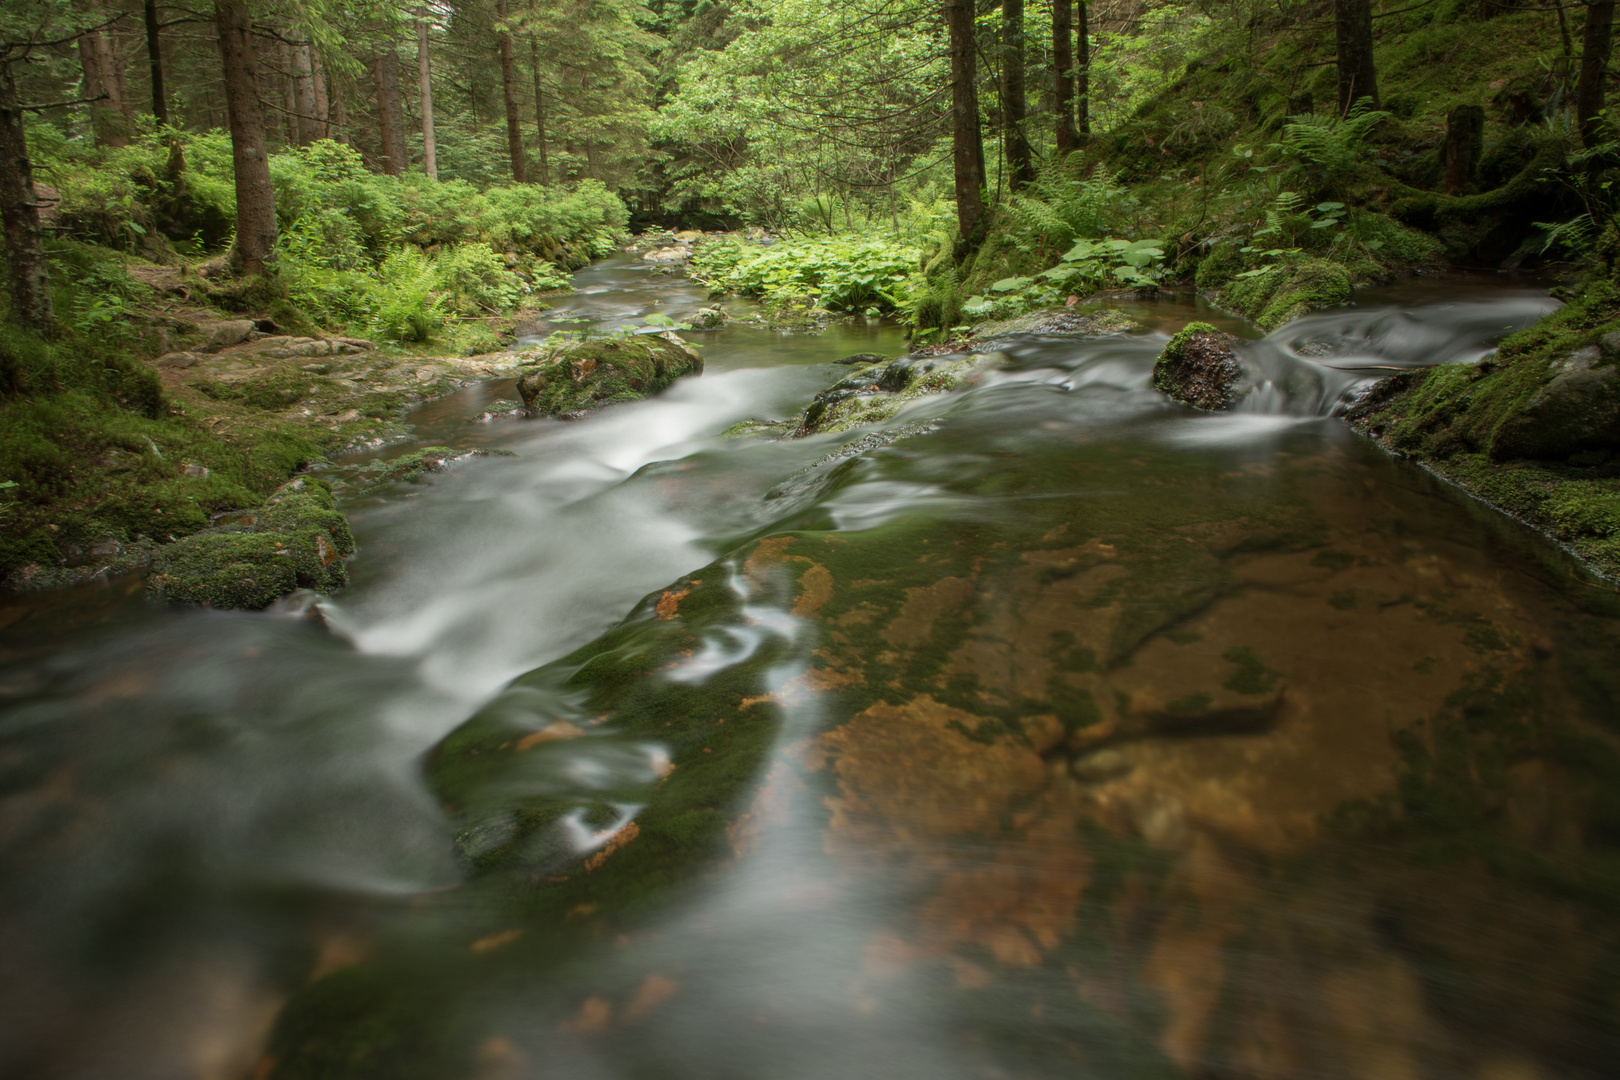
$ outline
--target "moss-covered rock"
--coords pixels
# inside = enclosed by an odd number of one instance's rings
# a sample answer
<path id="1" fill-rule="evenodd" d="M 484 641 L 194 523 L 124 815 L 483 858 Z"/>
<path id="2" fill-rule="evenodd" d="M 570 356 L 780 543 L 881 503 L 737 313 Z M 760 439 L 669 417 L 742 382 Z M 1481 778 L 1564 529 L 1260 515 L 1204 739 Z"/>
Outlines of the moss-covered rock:
<path id="1" fill-rule="evenodd" d="M 1043 310 L 1008 319 L 984 323 L 975 327 L 972 336 L 973 340 L 980 341 L 1016 335 L 1082 335 L 1123 333 L 1136 328 L 1140 325 L 1120 310 L 1108 308 L 1085 314 L 1063 311 Z"/>
<path id="2" fill-rule="evenodd" d="M 1187 325 L 1170 340 L 1155 362 L 1153 387 L 1181 404 L 1212 411 L 1223 411 L 1231 408 L 1247 389 L 1249 381 L 1232 348 L 1234 338 L 1206 322 L 1194 322 Z"/>
<path id="3" fill-rule="evenodd" d="M 859 425 L 882 422 L 896 415 L 905 404 L 920 397 L 948 392 L 969 386 L 990 366 L 998 361 L 999 354 L 974 354 L 956 358 L 904 358 L 884 364 L 874 364 L 860 368 L 819 394 L 805 410 L 793 434 L 797 436 L 841 432 Z"/>
<path id="4" fill-rule="evenodd" d="M 1309 258 L 1291 266 L 1278 266 L 1271 272 L 1233 279 L 1218 291 L 1216 298 L 1224 306 L 1248 318 L 1261 328 L 1269 331 L 1315 310 L 1339 305 L 1349 301 L 1352 291 L 1352 277 L 1344 265 L 1323 259 Z"/>
<path id="5" fill-rule="evenodd" d="M 348 583 L 344 559 L 354 552 L 354 540 L 346 519 L 335 508 L 330 487 L 310 478 L 300 478 L 282 487 L 258 513 L 245 515 L 235 523 L 204 530 L 158 549 L 147 585 L 153 594 L 176 602 L 257 611 L 299 587 L 330 593 Z"/>
<path id="6" fill-rule="evenodd" d="M 702 354 L 672 333 L 575 342 L 546 349 L 540 355 L 537 366 L 522 375 L 517 385 L 526 409 L 531 413 L 558 416 L 576 414 L 609 404 L 646 398 L 662 391 L 683 375 L 702 373 Z"/>

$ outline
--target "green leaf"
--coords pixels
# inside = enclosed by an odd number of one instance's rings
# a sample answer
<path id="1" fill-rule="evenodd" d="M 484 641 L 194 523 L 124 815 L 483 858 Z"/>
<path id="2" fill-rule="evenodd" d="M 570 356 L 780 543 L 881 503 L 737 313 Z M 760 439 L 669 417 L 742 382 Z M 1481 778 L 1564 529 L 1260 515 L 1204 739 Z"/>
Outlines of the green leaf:
<path id="1" fill-rule="evenodd" d="M 675 326 L 675 320 L 668 316 L 660 313 L 655 313 L 644 318 L 643 323 L 648 326 L 671 327 Z"/>
<path id="2" fill-rule="evenodd" d="M 1008 292 L 1021 289 L 1033 283 L 1033 279 L 1026 277 L 1013 277 L 1000 280 L 988 286 L 992 292 Z"/>
<path id="3" fill-rule="evenodd" d="M 1334 210 L 1339 210 L 1344 208 L 1345 204 L 1338 202 L 1324 202 L 1316 205 L 1315 210 L 1322 212 Z"/>
<path id="4" fill-rule="evenodd" d="M 1062 260 L 1071 262 L 1089 258 L 1096 252 L 1096 246 L 1092 241 L 1080 240 L 1068 252 L 1061 256 Z"/>

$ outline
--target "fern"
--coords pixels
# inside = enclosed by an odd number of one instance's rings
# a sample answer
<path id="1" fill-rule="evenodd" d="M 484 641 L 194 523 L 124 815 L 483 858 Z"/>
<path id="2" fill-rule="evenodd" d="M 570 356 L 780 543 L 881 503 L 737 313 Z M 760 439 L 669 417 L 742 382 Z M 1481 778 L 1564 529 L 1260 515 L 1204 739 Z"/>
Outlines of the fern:
<path id="1" fill-rule="evenodd" d="M 1540 253 L 1544 254 L 1558 248 L 1578 253 L 1589 249 L 1598 231 L 1596 224 L 1590 213 L 1584 213 L 1568 221 L 1560 223 L 1534 222 L 1534 226 L 1544 232 Z"/>
<path id="2" fill-rule="evenodd" d="M 1012 196 L 1007 209 L 1011 236 L 1016 246 L 1024 250 L 1053 249 L 1069 245 L 1077 239 L 1098 237 L 1110 232 L 1119 208 L 1125 201 L 1125 191 L 1104 165 L 1098 164 L 1087 178 L 1078 180 L 1045 173 L 1021 193 Z"/>
<path id="3" fill-rule="evenodd" d="M 1392 113 L 1373 109 L 1370 98 L 1362 98 L 1353 105 L 1346 116 L 1307 114 L 1293 116 L 1283 130 L 1283 142 L 1278 146 L 1284 154 L 1295 157 L 1316 170 L 1330 183 L 1336 183 L 1348 177 L 1365 157 L 1365 140 L 1374 128 L 1391 117 Z"/>

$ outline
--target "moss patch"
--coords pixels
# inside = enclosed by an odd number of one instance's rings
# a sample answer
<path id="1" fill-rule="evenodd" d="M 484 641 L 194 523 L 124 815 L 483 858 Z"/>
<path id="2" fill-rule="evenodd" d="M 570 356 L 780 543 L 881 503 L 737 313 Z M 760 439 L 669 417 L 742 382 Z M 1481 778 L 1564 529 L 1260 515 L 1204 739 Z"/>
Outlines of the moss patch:
<path id="1" fill-rule="evenodd" d="M 549 348 L 539 353 L 537 366 L 524 372 L 517 385 L 525 406 L 531 413 L 559 416 L 575 414 L 614 403 L 636 400 L 654 395 L 685 375 L 702 373 L 702 354 L 675 336 L 660 334 L 576 342 Z"/>

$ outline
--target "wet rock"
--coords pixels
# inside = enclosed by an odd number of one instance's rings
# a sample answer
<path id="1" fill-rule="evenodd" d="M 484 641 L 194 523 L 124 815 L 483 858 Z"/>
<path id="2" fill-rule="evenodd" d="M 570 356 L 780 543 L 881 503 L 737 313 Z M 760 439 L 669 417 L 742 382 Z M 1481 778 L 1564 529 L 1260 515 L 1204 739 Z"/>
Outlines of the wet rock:
<path id="1" fill-rule="evenodd" d="M 839 365 L 865 365 L 890 362 L 893 358 L 883 354 L 869 353 L 860 353 L 844 357 L 834 362 Z"/>
<path id="2" fill-rule="evenodd" d="M 417 483 L 430 473 L 444 472 L 452 463 L 476 457 L 517 456 L 510 451 L 481 449 L 459 451 L 447 446 L 431 446 L 389 460 L 373 462 L 361 471 L 358 481 L 362 490 L 373 490 L 385 484 L 398 482 Z"/>
<path id="3" fill-rule="evenodd" d="M 247 339 L 249 334 L 256 330 L 256 322 L 250 319 L 241 319 L 218 322 L 204 325 L 203 329 L 208 335 L 203 348 L 209 352 L 214 352 L 240 344 Z"/>
<path id="4" fill-rule="evenodd" d="M 531 414 L 559 416 L 574 414 L 610 404 L 649 397 L 668 387 L 679 377 L 702 373 L 702 354 L 672 333 L 575 342 L 539 350 L 535 367 L 520 378 L 517 386 L 525 407 Z"/>
<path id="5" fill-rule="evenodd" d="M 676 245 L 656 249 L 645 254 L 644 259 L 650 263 L 670 265 L 686 263 L 692 255 L 692 250 L 689 246 L 681 245 Z"/>
<path id="6" fill-rule="evenodd" d="M 1620 450 L 1620 368 L 1611 363 L 1594 367 L 1601 355 L 1599 349 L 1581 349 L 1556 365 L 1557 374 L 1530 399 L 1523 409 L 1510 415 L 1499 425 L 1491 442 L 1490 455 L 1495 460 L 1527 459 L 1562 460 L 1578 454 Z"/>
<path id="7" fill-rule="evenodd" d="M 1204 322 L 1193 322 L 1171 339 L 1156 361 L 1153 378 L 1153 387 L 1180 403 L 1211 411 L 1223 411 L 1231 408 L 1247 388 L 1248 379 L 1232 348 L 1235 338 Z"/>
<path id="8" fill-rule="evenodd" d="M 214 526 L 157 549 L 147 587 L 155 595 L 174 602 L 258 611 L 299 587 L 329 594 L 348 582 L 344 559 L 354 551 L 354 541 L 347 520 L 336 510 L 330 486 L 310 478 L 300 478 L 281 486 L 249 524 Z"/>
<path id="9" fill-rule="evenodd" d="M 794 434 L 798 436 L 843 431 L 862 424 L 875 423 L 892 418 L 907 402 L 923 396 L 948 392 L 969 386 L 988 368 L 1002 359 L 1001 354 L 974 354 L 955 358 L 904 358 L 883 364 L 871 364 L 852 373 L 819 394 L 805 411 Z"/>
<path id="10" fill-rule="evenodd" d="M 728 314 L 718 307 L 699 308 L 691 314 L 685 320 L 693 329 L 700 330 L 714 329 L 724 326 L 729 320 Z"/>
<path id="11" fill-rule="evenodd" d="M 974 328 L 972 337 L 976 342 L 1017 335 L 1077 335 L 1122 333 L 1137 328 L 1139 324 L 1123 313 L 1114 309 L 1106 309 L 1087 314 L 1045 311 L 1029 313 L 1015 318 L 984 323 Z"/>
<path id="12" fill-rule="evenodd" d="M 736 438 L 754 436 L 769 438 L 779 438 L 792 434 L 799 426 L 799 420 L 778 420 L 751 418 L 733 424 L 721 432 L 721 436 L 727 438 Z"/>

